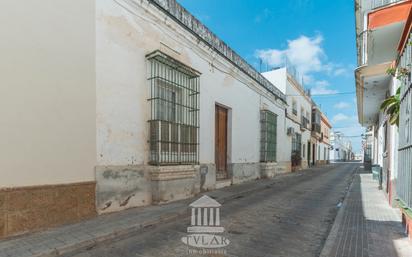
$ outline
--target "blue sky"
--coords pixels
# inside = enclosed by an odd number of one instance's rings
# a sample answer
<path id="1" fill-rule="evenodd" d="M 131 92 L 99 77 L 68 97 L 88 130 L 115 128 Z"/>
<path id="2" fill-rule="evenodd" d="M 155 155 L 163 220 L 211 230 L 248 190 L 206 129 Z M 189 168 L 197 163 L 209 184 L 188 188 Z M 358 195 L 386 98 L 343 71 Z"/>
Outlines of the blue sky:
<path id="1" fill-rule="evenodd" d="M 354 3 L 350 0 L 292 0 L 288 1 L 270 0 L 241 1 L 237 0 L 177 0 L 181 4 L 200 20 L 233 49 L 257 69 L 260 70 L 260 59 L 264 64 L 262 68 L 282 66 L 286 58 L 295 66 L 303 77 L 305 86 L 311 88 L 314 99 L 328 117 L 337 131 L 341 131 L 348 136 L 358 136 L 364 131 L 357 122 L 355 94 L 341 94 L 355 91 L 355 85 L 353 71 L 356 66 L 356 55 L 354 15 Z M 360 151 L 360 137 L 352 137 L 351 141 L 356 152 Z"/>

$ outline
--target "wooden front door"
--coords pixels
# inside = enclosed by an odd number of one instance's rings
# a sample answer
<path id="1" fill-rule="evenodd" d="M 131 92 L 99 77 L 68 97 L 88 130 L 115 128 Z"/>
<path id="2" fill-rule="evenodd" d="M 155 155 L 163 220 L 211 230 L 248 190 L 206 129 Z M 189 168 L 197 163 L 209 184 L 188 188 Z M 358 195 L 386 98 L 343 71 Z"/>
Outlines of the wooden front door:
<path id="1" fill-rule="evenodd" d="M 228 111 L 226 108 L 216 105 L 215 108 L 215 155 L 216 173 L 217 179 L 225 179 L 228 177 L 227 170 L 227 135 L 228 125 L 227 127 L 228 119 Z"/>

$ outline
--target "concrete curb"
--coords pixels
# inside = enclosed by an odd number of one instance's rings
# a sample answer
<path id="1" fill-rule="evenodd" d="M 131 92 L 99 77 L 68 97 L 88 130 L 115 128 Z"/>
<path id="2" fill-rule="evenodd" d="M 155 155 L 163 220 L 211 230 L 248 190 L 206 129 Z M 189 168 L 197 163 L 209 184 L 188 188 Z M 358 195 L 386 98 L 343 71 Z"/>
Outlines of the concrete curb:
<path id="1" fill-rule="evenodd" d="M 350 184 L 346 192 L 345 191 L 344 199 L 342 205 L 339 209 L 334 221 L 333 225 L 326 240 L 319 257 L 330 257 L 334 242 L 335 242 L 337 237 L 340 226 L 344 217 L 344 210 L 347 206 L 348 202 L 348 197 L 353 186 L 354 178 L 354 177 L 359 169 L 359 166 L 355 171 L 353 176 L 352 177 Z"/>
<path id="2" fill-rule="evenodd" d="M 168 222 L 181 218 L 188 217 L 189 215 L 187 208 L 183 208 L 183 209 L 152 219 L 147 220 L 141 223 L 138 223 L 127 228 L 114 231 L 104 235 L 94 237 L 96 238 L 82 240 L 81 242 L 77 242 L 73 244 L 67 244 L 49 251 L 35 254 L 32 256 L 39 257 L 55 257 L 61 255 L 83 250 L 93 247 L 97 245 L 114 239 L 120 237 L 126 237 L 129 235 L 149 227 Z M 235 192 L 227 196 L 220 198 L 218 196 L 217 200 L 221 203 L 224 203 L 228 201 L 232 200 L 242 195 L 248 194 L 265 189 L 269 185 L 265 183 L 261 185 L 237 192 Z M 215 191 L 211 191 L 210 192 L 206 192 L 203 194 L 209 195 Z M 274 181 L 280 176 L 277 176 L 270 180 Z"/>

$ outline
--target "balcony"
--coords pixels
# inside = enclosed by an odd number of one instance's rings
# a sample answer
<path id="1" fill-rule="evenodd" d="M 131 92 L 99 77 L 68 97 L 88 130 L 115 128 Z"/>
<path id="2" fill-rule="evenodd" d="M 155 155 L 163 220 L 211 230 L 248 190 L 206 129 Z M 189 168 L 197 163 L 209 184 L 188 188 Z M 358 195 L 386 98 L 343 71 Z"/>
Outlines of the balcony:
<path id="1" fill-rule="evenodd" d="M 301 126 L 300 127 L 302 132 L 304 129 L 309 129 L 309 121 L 306 117 L 302 116 L 301 119 L 301 124 L 300 124 Z"/>
<path id="2" fill-rule="evenodd" d="M 360 0 L 356 0 L 358 4 L 361 3 L 361 10 L 357 9 L 357 44 L 358 62 L 359 66 L 355 71 L 357 102 L 358 118 L 361 125 L 368 126 L 374 124 L 379 113 L 379 105 L 384 100 L 392 78 L 386 72 L 396 58 L 398 53 L 397 49 L 402 35 L 405 24 L 412 7 L 412 1 L 377 0 L 373 1 Z M 364 11 L 365 6 L 368 8 L 376 8 L 371 11 Z"/>
<path id="3" fill-rule="evenodd" d="M 380 8 L 396 3 L 401 2 L 406 0 L 367 0 L 369 1 L 364 1 L 364 6 L 362 7 L 366 10 L 372 10 Z"/>
<path id="4" fill-rule="evenodd" d="M 314 123 L 312 123 L 312 132 L 319 133 L 319 134 L 321 133 L 321 129 L 320 124 Z"/>
<path id="5" fill-rule="evenodd" d="M 397 54 L 397 45 L 407 18 L 411 8 L 411 1 L 389 0 L 356 0 L 357 4 L 361 6 L 356 11 L 357 50 L 358 56 L 358 66 L 375 65 L 393 61 Z"/>
<path id="6" fill-rule="evenodd" d="M 367 53 L 368 49 L 368 44 L 367 46 L 368 41 L 368 37 L 369 33 L 368 30 L 366 30 L 362 32 L 361 33 L 358 37 L 360 47 L 359 51 L 358 60 L 359 66 L 367 65 L 368 61 L 367 57 L 368 57 Z"/>

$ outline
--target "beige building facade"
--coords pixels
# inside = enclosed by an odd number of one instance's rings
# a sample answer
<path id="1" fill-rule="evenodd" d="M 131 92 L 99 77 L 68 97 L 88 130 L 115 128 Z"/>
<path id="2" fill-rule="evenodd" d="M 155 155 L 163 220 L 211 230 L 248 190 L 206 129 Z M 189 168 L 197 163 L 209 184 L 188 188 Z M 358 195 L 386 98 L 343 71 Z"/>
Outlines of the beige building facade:
<path id="1" fill-rule="evenodd" d="M 332 127 L 327 117 L 327 116 L 322 113 L 321 116 L 321 133 L 318 144 L 318 156 L 317 160 L 318 164 L 328 164 L 330 161 L 330 149 L 331 151 L 330 137 L 331 129 Z"/>
<path id="2" fill-rule="evenodd" d="M 96 93 L 95 70 L 95 2 L 90 0 L 77 2 L 69 1 L 29 1 L 24 3 L 6 0 L 0 3 L 0 27 L 3 39 L 0 43 L 0 68 L 2 72 L 0 79 L 0 114 L 1 118 L 0 137 L 0 236 L 12 235 L 45 227 L 75 221 L 96 215 L 95 204 L 95 184 L 94 167 L 96 163 Z"/>

